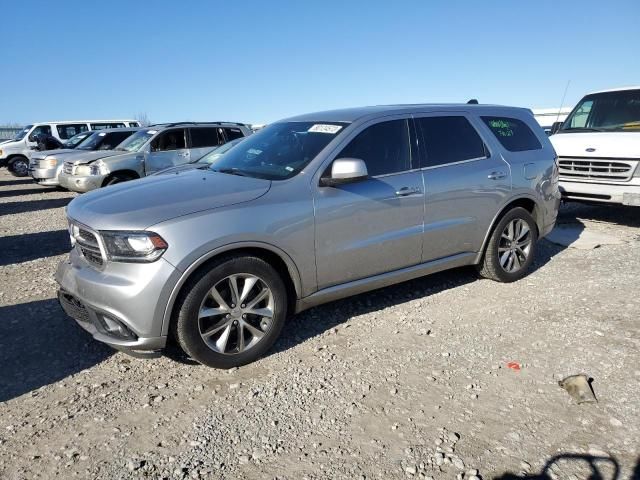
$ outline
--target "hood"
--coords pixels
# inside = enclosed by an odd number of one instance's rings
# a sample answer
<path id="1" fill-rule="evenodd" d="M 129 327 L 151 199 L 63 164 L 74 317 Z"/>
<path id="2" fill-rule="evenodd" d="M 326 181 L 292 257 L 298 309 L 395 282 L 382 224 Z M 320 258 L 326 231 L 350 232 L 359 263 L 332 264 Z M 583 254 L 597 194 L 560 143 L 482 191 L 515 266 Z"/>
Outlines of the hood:
<path id="1" fill-rule="evenodd" d="M 265 194 L 270 189 L 271 181 L 267 180 L 224 174 L 211 171 L 192 170 L 179 175 L 161 175 L 148 177 L 107 187 L 84 194 L 74 199 L 66 208 L 69 217 L 97 230 L 142 230 L 156 224 L 173 218 L 253 200 Z"/>
<path id="2" fill-rule="evenodd" d="M 558 156 L 608 158 L 640 158 L 640 132 L 580 132 L 576 133 L 563 133 L 553 135 L 549 138 Z"/>
<path id="3" fill-rule="evenodd" d="M 151 174 L 151 176 L 169 174 L 174 174 L 200 169 L 204 169 L 209 167 L 209 164 L 205 162 L 199 163 L 198 161 L 193 163 L 189 163 L 175 166 L 167 168 Z"/>
<path id="4" fill-rule="evenodd" d="M 79 151 L 72 149 L 54 149 L 56 150 L 36 151 L 31 154 L 31 158 L 36 159 L 43 159 L 49 156 L 53 156 L 57 158 L 68 155 L 72 153 L 76 153 Z"/>
<path id="5" fill-rule="evenodd" d="M 130 152 L 126 152 L 111 150 L 82 151 L 75 150 L 66 157 L 64 161 L 72 162 L 76 165 L 83 164 L 88 164 L 100 159 L 113 156 L 127 154 L 125 155 L 130 155 Z"/>
<path id="6" fill-rule="evenodd" d="M 8 140 L 0 141 L 0 145 L 2 145 L 12 142 L 12 140 L 10 139 L 6 139 Z"/>
<path id="7" fill-rule="evenodd" d="M 6 150 L 10 149 L 17 150 L 24 150 L 25 148 L 25 143 L 22 141 L 18 141 L 8 140 L 0 144 L 2 148 L 2 149 Z"/>

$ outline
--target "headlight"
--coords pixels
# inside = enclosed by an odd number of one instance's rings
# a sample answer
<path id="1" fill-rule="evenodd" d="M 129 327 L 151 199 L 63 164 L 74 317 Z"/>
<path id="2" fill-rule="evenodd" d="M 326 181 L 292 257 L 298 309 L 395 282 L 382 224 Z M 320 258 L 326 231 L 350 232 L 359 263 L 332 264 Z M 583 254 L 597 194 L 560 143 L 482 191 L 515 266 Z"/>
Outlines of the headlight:
<path id="1" fill-rule="evenodd" d="M 57 165 L 57 159 L 54 157 L 48 157 L 44 159 L 39 161 L 39 164 L 40 168 L 55 168 Z"/>
<path id="2" fill-rule="evenodd" d="M 0 158 L 3 154 L 3 152 L 1 148 L 0 151 Z"/>
<path id="3" fill-rule="evenodd" d="M 83 176 L 104 175 L 108 173 L 106 166 L 102 161 L 98 160 L 88 165 L 80 165 L 75 168 L 74 174 L 79 176 Z"/>
<path id="4" fill-rule="evenodd" d="M 110 260 L 122 262 L 152 262 L 158 259 L 164 252 L 168 248 L 168 244 L 158 234 L 151 232 L 132 232 L 102 231 L 101 234 Z"/>
<path id="5" fill-rule="evenodd" d="M 89 165 L 80 165 L 75 167 L 74 171 L 74 175 L 85 176 L 91 175 L 91 166 Z"/>

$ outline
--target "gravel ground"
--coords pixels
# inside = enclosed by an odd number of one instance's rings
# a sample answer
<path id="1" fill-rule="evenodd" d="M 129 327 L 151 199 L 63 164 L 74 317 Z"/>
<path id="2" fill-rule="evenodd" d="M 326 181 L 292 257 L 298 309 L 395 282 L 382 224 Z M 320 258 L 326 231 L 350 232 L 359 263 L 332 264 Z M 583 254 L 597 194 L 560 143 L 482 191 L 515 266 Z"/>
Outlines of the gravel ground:
<path id="1" fill-rule="evenodd" d="M 139 360 L 101 346 L 65 316 L 57 304 L 53 272 L 69 248 L 63 208 L 74 194 L 42 188 L 24 179 L 15 179 L 2 170 L 0 181 L 0 478 L 197 478 L 360 479 L 431 478 L 474 480 L 478 478 L 640 478 L 640 355 L 638 275 L 640 268 L 640 209 L 575 205 L 562 208 L 561 221 L 622 238 L 624 243 L 584 251 L 541 242 L 534 270 L 523 281 L 507 285 L 477 279 L 472 269 L 457 269 L 315 308 L 293 318 L 269 356 L 251 365 L 225 372 L 196 365 L 174 348 L 156 360 Z M 583 372 L 591 376 L 598 403 L 576 405 L 557 382 L 565 376 Z M 519 362 L 520 370 L 507 368 L 507 362 Z M 602 477 L 589 477 L 594 467 Z"/>

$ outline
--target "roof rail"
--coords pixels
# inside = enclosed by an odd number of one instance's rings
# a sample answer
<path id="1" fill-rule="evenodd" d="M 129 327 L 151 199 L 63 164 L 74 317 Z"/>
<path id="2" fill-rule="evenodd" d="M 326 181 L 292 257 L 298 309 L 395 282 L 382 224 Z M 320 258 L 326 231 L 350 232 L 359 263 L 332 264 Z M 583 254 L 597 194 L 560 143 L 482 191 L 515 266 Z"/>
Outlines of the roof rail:
<path id="1" fill-rule="evenodd" d="M 157 124 L 149 125 L 151 127 L 158 126 L 173 127 L 181 125 L 217 125 L 228 124 L 240 126 L 246 126 L 246 124 L 237 122 L 228 122 L 224 121 L 206 122 L 182 121 L 184 122 L 165 123 L 161 123 Z"/>

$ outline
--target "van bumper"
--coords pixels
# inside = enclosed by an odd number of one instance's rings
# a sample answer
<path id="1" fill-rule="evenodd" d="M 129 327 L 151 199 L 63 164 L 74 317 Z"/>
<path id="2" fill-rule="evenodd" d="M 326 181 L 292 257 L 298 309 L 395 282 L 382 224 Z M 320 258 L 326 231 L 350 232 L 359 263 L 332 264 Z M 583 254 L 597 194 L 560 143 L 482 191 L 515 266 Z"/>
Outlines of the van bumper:
<path id="1" fill-rule="evenodd" d="M 615 184 L 609 183 L 581 182 L 577 182 L 560 179 L 560 188 L 563 200 L 574 201 L 583 201 L 636 206 L 640 206 L 640 177 L 634 177 L 628 182 Z"/>

